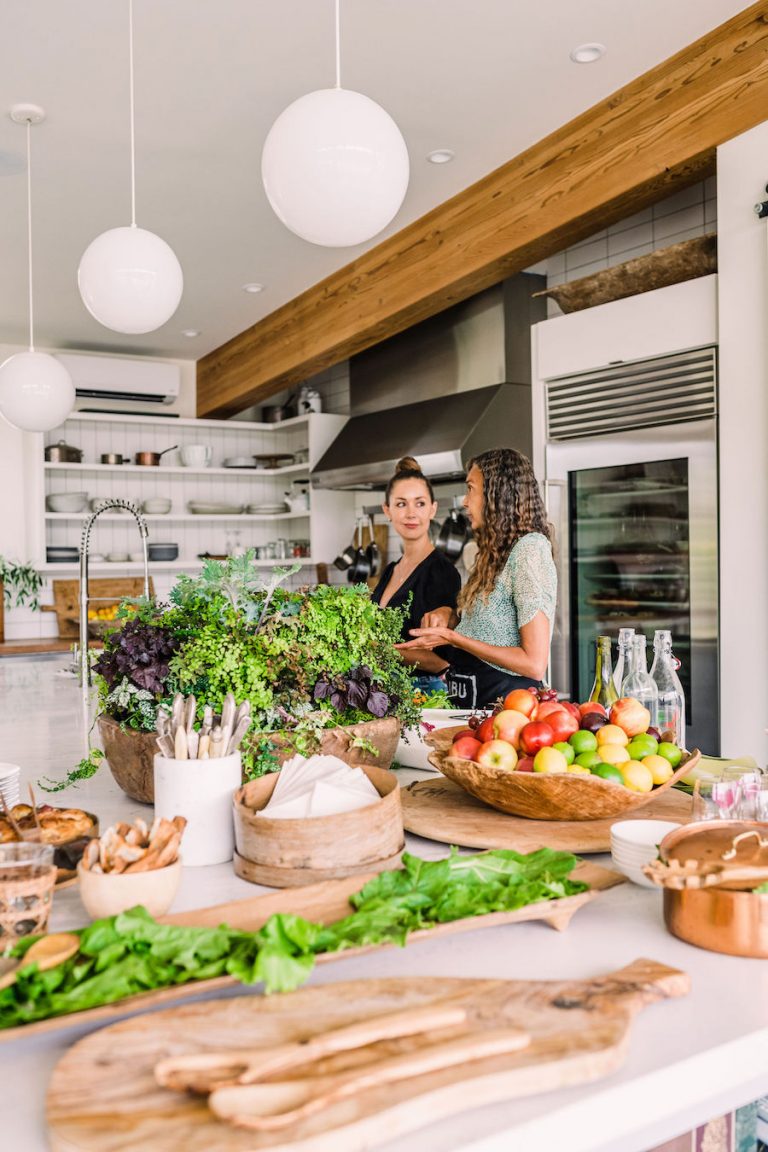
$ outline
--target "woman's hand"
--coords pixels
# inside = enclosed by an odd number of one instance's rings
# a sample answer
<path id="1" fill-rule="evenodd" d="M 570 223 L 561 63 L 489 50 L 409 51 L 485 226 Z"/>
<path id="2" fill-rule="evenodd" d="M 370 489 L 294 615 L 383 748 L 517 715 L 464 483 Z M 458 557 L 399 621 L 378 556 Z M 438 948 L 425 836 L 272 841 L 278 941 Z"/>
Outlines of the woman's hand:
<path id="1" fill-rule="evenodd" d="M 424 629 L 445 628 L 453 629 L 458 622 L 458 617 L 454 609 L 446 606 L 434 610 L 425 614 L 422 618 L 420 627 Z M 415 630 L 412 630 L 412 634 L 415 634 Z"/>
<path id="2" fill-rule="evenodd" d="M 400 643 L 394 646 L 400 651 L 421 648 L 430 650 L 445 644 L 454 644 L 457 635 L 451 628 L 443 626 L 436 627 L 423 627 L 409 630 L 414 640 Z"/>

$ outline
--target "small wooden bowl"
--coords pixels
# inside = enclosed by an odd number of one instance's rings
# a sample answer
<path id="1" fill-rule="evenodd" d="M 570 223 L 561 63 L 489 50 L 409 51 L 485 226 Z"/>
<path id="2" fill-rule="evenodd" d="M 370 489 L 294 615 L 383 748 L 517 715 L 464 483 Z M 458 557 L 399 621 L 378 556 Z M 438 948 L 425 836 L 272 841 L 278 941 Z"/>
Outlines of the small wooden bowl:
<path id="1" fill-rule="evenodd" d="M 382 799 L 363 808 L 337 815 L 275 820 L 255 814 L 267 804 L 277 783 L 278 774 L 270 774 L 248 783 L 234 793 L 235 842 L 234 871 L 243 879 L 273 887 L 291 887 L 399 866 L 404 841 L 402 810 L 399 784 L 394 774 L 384 769 L 363 765 L 362 769 L 376 788 Z"/>
<path id="2" fill-rule="evenodd" d="M 450 755 L 451 741 L 459 728 L 446 728 L 430 733 L 426 740 L 434 749 L 429 758 L 432 765 L 475 797 L 496 809 L 509 814 L 546 821 L 584 821 L 618 817 L 643 806 L 667 790 L 697 763 L 701 754 L 698 749 L 685 756 L 670 780 L 646 793 L 634 792 L 619 784 L 590 775 L 568 774 L 546 774 L 510 771 L 479 765 L 472 761 Z"/>
<path id="3" fill-rule="evenodd" d="M 94 920 L 118 914 L 137 905 L 143 905 L 152 916 L 164 915 L 172 905 L 180 882 L 182 865 L 181 858 L 177 860 L 166 866 L 157 869 L 133 873 L 94 872 L 83 867 L 82 860 L 77 869 L 80 896 L 87 912 Z"/>

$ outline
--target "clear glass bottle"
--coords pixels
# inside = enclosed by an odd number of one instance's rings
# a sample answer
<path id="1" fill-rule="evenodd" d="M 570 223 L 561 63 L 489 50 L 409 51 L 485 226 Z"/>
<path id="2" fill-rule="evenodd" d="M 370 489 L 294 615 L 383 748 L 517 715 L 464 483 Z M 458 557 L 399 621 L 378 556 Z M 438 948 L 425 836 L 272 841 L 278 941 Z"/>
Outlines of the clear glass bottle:
<path id="1" fill-rule="evenodd" d="M 622 696 L 636 699 L 650 712 L 650 725 L 657 726 L 658 714 L 658 700 L 659 696 L 657 684 L 648 672 L 647 665 L 647 656 L 646 637 L 641 634 L 635 634 L 632 641 L 632 653 L 629 668 L 622 684 L 621 691 Z"/>
<path id="2" fill-rule="evenodd" d="M 636 631 L 632 628 L 620 628 L 618 639 L 618 650 L 616 666 L 614 670 L 614 682 L 617 692 L 622 695 L 622 684 L 628 673 L 632 648 L 632 640 Z"/>
<path id="3" fill-rule="evenodd" d="M 660 730 L 663 739 L 670 739 L 681 747 L 685 747 L 686 733 L 685 700 L 682 686 L 676 671 L 672 651 L 671 631 L 667 630 L 657 630 L 654 635 L 654 658 L 650 673 L 656 684 L 658 692 L 657 719 L 656 727 Z"/>
<path id="4" fill-rule="evenodd" d="M 601 703 L 608 711 L 618 698 L 618 694 L 613 679 L 611 641 L 610 636 L 598 636 L 596 643 L 595 679 L 589 699 Z"/>

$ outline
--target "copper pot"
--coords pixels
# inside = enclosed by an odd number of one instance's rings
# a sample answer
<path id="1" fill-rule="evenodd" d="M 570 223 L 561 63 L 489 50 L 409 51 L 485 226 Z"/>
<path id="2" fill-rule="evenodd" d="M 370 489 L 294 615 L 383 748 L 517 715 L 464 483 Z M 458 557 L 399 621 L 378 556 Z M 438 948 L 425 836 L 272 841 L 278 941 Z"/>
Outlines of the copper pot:
<path id="1" fill-rule="evenodd" d="M 666 927 L 673 935 L 696 946 L 716 952 L 745 957 L 768 958 L 768 895 L 719 886 L 697 888 L 664 889 L 664 916 Z M 685 860 L 695 856 L 703 859 L 712 856 L 706 844 L 709 840 L 720 848 L 723 835 L 727 834 L 730 840 L 744 831 L 756 831 L 764 838 L 768 837 L 768 824 L 748 821 L 717 821 L 704 828 L 699 821 L 670 832 L 660 844 L 661 860 Z M 694 850 L 690 845 L 691 837 L 696 837 L 700 847 Z M 701 857 L 702 840 L 705 847 Z"/>
<path id="2" fill-rule="evenodd" d="M 161 457 L 167 453 L 176 449 L 179 445 L 175 445 L 166 449 L 159 453 L 155 452 L 137 452 L 135 455 L 135 464 L 146 466 L 159 466 Z"/>

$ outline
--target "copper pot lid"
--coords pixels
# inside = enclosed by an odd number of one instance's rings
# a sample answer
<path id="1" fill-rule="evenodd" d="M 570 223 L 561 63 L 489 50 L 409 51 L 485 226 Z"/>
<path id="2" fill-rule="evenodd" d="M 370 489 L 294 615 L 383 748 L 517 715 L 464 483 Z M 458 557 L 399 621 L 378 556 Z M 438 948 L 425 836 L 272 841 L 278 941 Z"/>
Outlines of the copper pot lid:
<path id="1" fill-rule="evenodd" d="M 714 886 L 736 890 L 752 889 L 768 879 L 768 822 L 714 820 L 706 822 L 695 822 L 668 833 L 661 842 L 659 850 L 660 860 L 669 866 L 667 881 L 674 880 L 675 876 L 688 882 L 678 883 L 662 882 L 664 887 Z"/>

